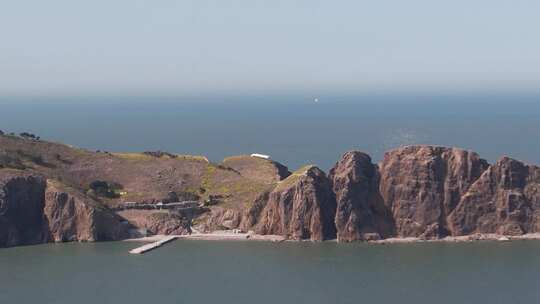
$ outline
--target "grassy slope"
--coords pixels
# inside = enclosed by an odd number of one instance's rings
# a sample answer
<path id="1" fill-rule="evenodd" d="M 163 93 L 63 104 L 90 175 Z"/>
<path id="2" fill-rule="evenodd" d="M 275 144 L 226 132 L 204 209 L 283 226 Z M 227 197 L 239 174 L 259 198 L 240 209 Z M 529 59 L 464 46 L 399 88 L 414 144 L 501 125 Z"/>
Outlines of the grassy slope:
<path id="1" fill-rule="evenodd" d="M 305 176 L 309 169 L 313 168 L 315 166 L 311 165 L 307 165 L 295 171 L 289 176 L 285 179 L 278 183 L 275 189 L 277 191 L 281 191 L 287 189 L 297 183 L 299 179 L 303 176 Z"/>
<path id="2" fill-rule="evenodd" d="M 16 160 L 17 164 L 26 167 L 25 171 L 35 171 L 82 192 L 86 192 L 90 183 L 95 180 L 103 180 L 123 184 L 125 195 L 116 199 L 102 199 L 103 203 L 112 206 L 122 201 L 149 201 L 164 198 L 169 191 L 187 191 L 194 192 L 206 198 L 210 195 L 220 195 L 224 197 L 221 206 L 229 208 L 241 208 L 253 201 L 259 194 L 274 187 L 279 180 L 273 162 L 260 159 L 249 158 L 245 156 L 228 158 L 220 165 L 210 163 L 205 157 L 181 155 L 174 157 L 164 156 L 159 158 L 139 153 L 99 153 L 57 143 L 30 140 L 8 136 L 0 136 L 0 154 Z"/>
<path id="3" fill-rule="evenodd" d="M 53 179 L 47 179 L 47 185 L 48 189 L 59 192 L 63 192 L 67 193 L 72 197 L 76 198 L 79 202 L 91 207 L 95 208 L 103 211 L 104 207 L 102 203 L 88 196 L 83 193 L 78 189 L 68 186 L 57 180 Z"/>
<path id="4" fill-rule="evenodd" d="M 240 209 L 254 201 L 256 197 L 263 192 L 271 189 L 276 184 L 269 182 L 264 182 L 243 177 L 237 171 L 224 169 L 221 166 L 210 164 L 207 169 L 201 185 L 206 190 L 203 196 L 207 197 L 210 195 L 223 195 L 221 207 Z"/>
<path id="5" fill-rule="evenodd" d="M 221 165 L 236 170 L 245 177 L 263 183 L 273 184 L 278 182 L 288 176 L 290 173 L 287 168 L 282 165 L 271 160 L 248 156 L 249 155 L 240 155 L 226 158 L 222 161 Z"/>

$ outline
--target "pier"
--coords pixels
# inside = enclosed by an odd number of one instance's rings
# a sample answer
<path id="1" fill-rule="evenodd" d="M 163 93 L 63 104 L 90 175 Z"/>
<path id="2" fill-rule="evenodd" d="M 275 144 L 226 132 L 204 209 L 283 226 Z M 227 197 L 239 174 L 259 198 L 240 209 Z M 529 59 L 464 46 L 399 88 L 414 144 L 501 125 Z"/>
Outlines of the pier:
<path id="1" fill-rule="evenodd" d="M 129 251 L 129 253 L 134 254 L 143 254 L 149 251 L 153 250 L 162 246 L 177 239 L 179 237 L 175 235 L 171 235 L 173 236 L 167 236 L 159 240 L 136 248 Z"/>

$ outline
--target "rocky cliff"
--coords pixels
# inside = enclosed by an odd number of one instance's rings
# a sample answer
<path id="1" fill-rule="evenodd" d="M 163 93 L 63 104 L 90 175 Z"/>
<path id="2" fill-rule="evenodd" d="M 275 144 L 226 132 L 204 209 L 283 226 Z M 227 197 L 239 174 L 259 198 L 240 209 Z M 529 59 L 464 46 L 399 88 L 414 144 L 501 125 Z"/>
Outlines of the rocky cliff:
<path id="1" fill-rule="evenodd" d="M 337 237 L 339 241 L 369 240 L 385 238 L 394 235 L 394 225 L 391 211 L 385 204 L 379 192 L 379 182 L 380 178 L 377 166 L 372 163 L 370 156 L 364 153 L 355 151 L 345 153 L 330 171 L 329 175 L 336 198 L 337 204 L 337 208 L 335 222 L 337 233 Z"/>
<path id="2" fill-rule="evenodd" d="M 491 166 L 475 153 L 459 149 L 431 146 L 407 146 L 388 152 L 379 166 L 373 165 L 368 155 L 360 152 L 347 152 L 330 172 L 330 176 L 337 201 L 336 224 L 338 240 L 347 241 L 393 236 L 398 237 L 440 238 L 447 236 L 461 236 L 479 233 L 484 234 L 517 235 L 528 233 L 536 233 L 540 231 L 540 168 L 505 157 Z"/>
<path id="3" fill-rule="evenodd" d="M 385 205 L 391 210 L 395 224 L 396 237 L 405 237 L 437 238 L 450 235 L 446 217 L 454 210 L 461 198 L 488 167 L 487 162 L 479 157 L 476 153 L 459 149 L 429 146 L 407 146 L 386 153 L 380 167 L 380 194 Z"/>
<path id="4" fill-rule="evenodd" d="M 458 205 L 448 218 L 453 235 L 466 235 L 476 233 L 495 233 L 505 235 L 516 235 L 540 232 L 540 167 L 530 166 L 518 161 L 505 157 L 489 167 L 462 197 Z"/>
<path id="5" fill-rule="evenodd" d="M 130 231 L 133 227 L 117 215 L 97 202 L 73 189 L 68 188 L 55 181 L 46 181 L 42 176 L 20 171 L 1 169 L 0 174 L 0 247 L 43 243 L 53 241 L 59 242 L 68 241 L 99 241 L 124 239 L 130 236 Z"/>
<path id="6" fill-rule="evenodd" d="M 158 153 L 133 153 L 121 154 L 89 151 L 39 140 L 0 135 L 0 247 L 54 241 L 90 241 L 123 239 L 139 228 L 146 228 L 151 234 L 190 234 L 192 226 L 200 231 L 238 228 L 263 234 L 276 234 L 297 240 L 324 240 L 336 238 L 340 241 L 372 240 L 394 237 L 412 237 L 428 239 L 475 234 L 489 234 L 518 235 L 528 233 L 540 233 L 540 168 L 505 157 L 491 165 L 473 152 L 460 149 L 434 146 L 406 146 L 387 152 L 380 164 L 374 164 L 369 155 L 358 151 L 346 152 L 327 175 L 316 166 L 307 166 L 291 174 L 286 167 L 274 161 L 246 156 L 229 157 L 219 164 L 211 163 L 205 157 Z M 154 204 L 173 192 L 185 194 L 205 204 L 203 211 L 188 214 L 172 213 L 151 207 L 146 210 L 126 210 L 121 207 L 122 202 L 133 201 Z M 107 196 L 102 196 L 91 187 L 97 183 L 108 185 Z"/>
<path id="7" fill-rule="evenodd" d="M 0 247 L 6 247 L 20 245 L 36 244 L 48 241 L 48 233 L 43 213 L 45 188 L 46 186 L 45 179 L 37 175 L 14 170 L 8 170 L 4 169 L 0 171 Z"/>
<path id="8" fill-rule="evenodd" d="M 95 200 L 63 185 L 56 181 L 48 180 L 45 195 L 45 206 L 44 211 L 45 219 L 50 237 L 54 242 L 77 241 L 99 241 L 118 240 L 128 238 L 133 227 L 126 221 Z"/>
<path id="9" fill-rule="evenodd" d="M 254 224 L 254 231 L 261 234 L 269 234 L 282 235 L 290 239 L 299 240 L 307 239 L 318 241 L 335 238 L 336 233 L 334 221 L 336 205 L 330 182 L 324 173 L 318 167 L 308 166 L 297 171 L 282 181 L 266 196 L 260 197 L 248 211 L 249 216 L 247 221 Z"/>

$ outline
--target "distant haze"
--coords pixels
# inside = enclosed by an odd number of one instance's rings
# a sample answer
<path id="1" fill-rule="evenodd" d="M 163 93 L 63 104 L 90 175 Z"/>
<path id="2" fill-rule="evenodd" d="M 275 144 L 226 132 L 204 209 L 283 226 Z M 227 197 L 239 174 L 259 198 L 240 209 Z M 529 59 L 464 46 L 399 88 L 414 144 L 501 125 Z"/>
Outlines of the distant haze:
<path id="1" fill-rule="evenodd" d="M 116 0 L 73 1 L 65 0 L 41 1 L 2 1 L 0 16 L 0 95 L 111 94 L 165 94 L 226 92 L 230 93 L 298 91 L 315 95 L 327 92 L 380 91 L 465 91 L 469 90 L 502 91 L 538 90 L 540 79 L 539 1 L 499 0 L 411 1 L 258 1 L 254 0 L 236 1 L 154 1 Z"/>

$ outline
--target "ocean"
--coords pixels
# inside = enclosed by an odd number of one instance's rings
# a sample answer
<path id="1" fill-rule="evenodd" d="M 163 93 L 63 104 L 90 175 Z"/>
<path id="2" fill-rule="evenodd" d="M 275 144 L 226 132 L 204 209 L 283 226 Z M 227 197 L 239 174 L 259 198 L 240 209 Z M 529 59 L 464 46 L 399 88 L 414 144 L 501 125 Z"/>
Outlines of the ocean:
<path id="1" fill-rule="evenodd" d="M 288 303 L 398 303 L 409 304 L 424 303 L 453 304 L 457 303 L 526 304 L 539 303 L 538 273 L 540 269 L 540 241 L 455 243 L 424 243 L 380 245 L 356 243 L 351 244 L 296 242 L 277 243 L 250 241 L 182 241 L 174 242 L 144 255 L 129 255 L 128 250 L 139 245 L 133 242 L 50 244 L 0 249 L 0 303 L 112 304 L 127 303 L 133 304 L 164 303 L 257 303 L 261 304 Z"/>
<path id="2" fill-rule="evenodd" d="M 124 97 L 0 98 L 0 130 L 15 132 L 29 131 L 47 140 L 57 141 L 93 150 L 132 152 L 159 150 L 177 153 L 203 155 L 217 162 L 230 155 L 258 153 L 267 154 L 293 170 L 306 164 L 316 164 L 326 171 L 348 150 L 359 150 L 369 153 L 375 161 L 381 160 L 385 151 L 402 145 L 417 144 L 430 144 L 461 147 L 475 151 L 492 163 L 504 155 L 534 164 L 540 164 L 540 143 L 539 139 L 540 121 L 540 95 L 497 95 L 481 94 L 459 95 L 390 95 L 381 94 L 350 96 L 251 96 L 177 97 Z"/>
<path id="3" fill-rule="evenodd" d="M 127 252 L 138 244 L 130 242 L 52 244 L 0 249 L 0 303 L 56 303 L 60 304 L 131 303 L 396 303 L 539 303 L 538 275 L 540 268 L 540 241 L 394 244 L 389 245 L 292 242 L 278 243 L 252 242 L 177 241 L 140 257 Z M 492 163 L 504 154 L 532 164 L 540 164 L 540 96 L 532 95 L 406 95 L 400 96 L 379 94 L 362 96 L 268 96 L 164 98 L 154 97 L 0 98 L 0 130 L 7 132 L 30 132 L 49 140 L 61 142 L 92 150 L 132 152 L 158 150 L 187 154 L 204 155 L 217 162 L 229 155 L 256 153 L 268 154 L 291 169 L 313 163 L 327 171 L 346 150 L 358 149 L 368 153 L 378 162 L 387 150 L 407 144 L 432 144 L 458 147 L 473 150 Z"/>

